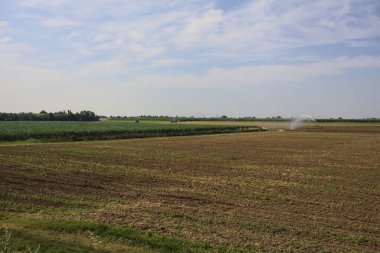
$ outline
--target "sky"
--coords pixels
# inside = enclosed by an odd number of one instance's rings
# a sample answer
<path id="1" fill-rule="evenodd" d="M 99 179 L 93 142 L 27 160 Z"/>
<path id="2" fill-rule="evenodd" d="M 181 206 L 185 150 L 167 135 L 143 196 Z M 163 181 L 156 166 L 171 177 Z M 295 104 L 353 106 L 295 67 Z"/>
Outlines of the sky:
<path id="1" fill-rule="evenodd" d="M 0 112 L 29 112 L 69 110 L 75 111 L 91 110 L 100 115 L 128 115 L 228 116 L 239 117 L 247 116 L 264 117 L 280 116 L 291 117 L 306 113 L 321 118 L 339 117 L 352 118 L 380 117 L 380 0 L 291 0 L 287 1 L 273 0 L 95 0 L 90 1 L 70 0 L 0 0 Z"/>

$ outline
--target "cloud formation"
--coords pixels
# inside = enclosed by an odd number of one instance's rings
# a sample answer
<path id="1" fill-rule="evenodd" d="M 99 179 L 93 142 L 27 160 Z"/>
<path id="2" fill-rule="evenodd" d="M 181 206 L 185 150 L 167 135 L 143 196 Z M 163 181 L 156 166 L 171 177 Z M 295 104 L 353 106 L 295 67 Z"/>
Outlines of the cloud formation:
<path id="1" fill-rule="evenodd" d="M 380 18 L 377 12 L 379 5 L 372 1 L 310 1 L 306 2 L 294 1 L 273 1 L 261 0 L 244 2 L 237 8 L 229 10 L 218 9 L 215 1 L 196 1 L 192 4 L 175 1 L 93 1 L 89 2 L 65 1 L 24 0 L 20 2 L 23 12 L 38 26 L 57 29 L 62 28 L 61 36 L 67 38 L 68 46 L 80 42 L 87 46 L 87 52 L 108 51 L 114 54 L 116 50 L 141 56 L 156 56 L 165 52 L 183 55 L 192 52 L 198 57 L 204 57 L 205 51 L 221 56 L 229 55 L 231 59 L 235 53 L 239 59 L 245 54 L 249 58 L 260 57 L 258 58 L 274 57 L 283 50 L 291 48 L 343 43 L 353 45 L 359 41 L 380 37 Z M 69 38 L 74 31 L 77 36 Z M 64 29 L 72 26 L 72 30 Z"/>
<path id="2" fill-rule="evenodd" d="M 353 81 L 347 82 L 347 76 L 356 75 L 349 80 L 365 79 L 369 88 L 380 81 L 379 73 L 380 42 L 380 2 L 367 0 L 317 1 L 299 1 L 247 0 L 235 1 L 228 6 L 222 0 L 194 1 L 160 0 L 125 1 L 117 0 L 78 1 L 66 0 L 18 0 L 2 2 L 3 9 L 0 22 L 0 77 L 3 106 L 15 91 L 14 86 L 27 90 L 44 88 L 51 96 L 58 87 L 65 86 L 61 91 L 69 97 L 67 89 L 89 90 L 93 86 L 93 92 L 99 88 L 129 92 L 135 94 L 160 89 L 167 94 L 172 89 L 194 90 L 220 89 L 221 97 L 228 97 L 228 90 L 261 88 L 264 92 L 269 86 L 292 85 L 300 87 L 317 79 L 330 80 L 331 85 L 338 86 L 344 84 L 352 87 L 358 84 Z M 71 98 L 70 103 L 80 107 L 82 102 Z M 41 104 L 35 103 L 36 111 L 45 99 L 36 98 Z M 183 111 L 191 112 L 190 105 L 183 105 Z M 26 110 L 21 106 L 14 106 L 15 110 Z M 108 109 L 100 112 L 107 114 L 113 113 Z M 118 101 L 121 106 L 129 102 Z M 114 108 L 121 113 L 122 108 Z M 95 104 L 89 99 L 88 104 Z"/>

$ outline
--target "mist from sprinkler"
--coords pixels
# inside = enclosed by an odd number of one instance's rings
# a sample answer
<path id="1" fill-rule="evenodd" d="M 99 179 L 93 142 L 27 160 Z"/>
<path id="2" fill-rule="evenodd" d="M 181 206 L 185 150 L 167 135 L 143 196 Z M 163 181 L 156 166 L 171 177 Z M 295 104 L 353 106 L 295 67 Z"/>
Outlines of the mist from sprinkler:
<path id="1" fill-rule="evenodd" d="M 303 114 L 293 119 L 290 123 L 289 130 L 296 130 L 301 127 L 304 123 L 305 122 L 310 122 L 314 123 L 314 125 L 320 128 L 320 126 L 315 119 L 315 118 L 310 115 L 307 114 Z"/>

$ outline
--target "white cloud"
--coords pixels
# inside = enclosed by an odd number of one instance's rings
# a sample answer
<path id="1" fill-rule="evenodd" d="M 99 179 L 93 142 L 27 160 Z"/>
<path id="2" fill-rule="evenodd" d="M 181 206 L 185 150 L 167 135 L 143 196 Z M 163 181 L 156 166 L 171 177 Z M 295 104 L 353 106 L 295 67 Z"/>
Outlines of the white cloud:
<path id="1" fill-rule="evenodd" d="M 34 20 L 46 28 L 65 29 L 62 34 L 71 48 L 79 48 L 70 45 L 80 43 L 85 46 L 88 50 L 115 53 L 125 53 L 129 51 L 141 57 L 163 56 L 167 58 L 166 53 L 190 53 L 192 57 L 207 58 L 216 56 L 228 59 L 271 59 L 287 50 L 313 46 L 344 43 L 350 46 L 366 46 L 361 40 L 376 38 L 380 37 L 380 18 L 378 12 L 379 6 L 375 2 L 369 1 L 359 2 L 351 0 L 333 1 L 281 1 L 265 0 L 249 1 L 232 9 L 223 11 L 217 8 L 213 1 L 201 1 L 189 2 L 164 0 L 160 1 L 124 1 L 116 0 L 102 1 L 24 0 L 22 6 L 36 7 L 44 8 L 48 15 L 43 16 L 29 15 L 34 16 Z M 80 36 L 71 36 L 73 31 L 68 28 L 75 28 Z M 80 50 L 83 54 L 83 46 Z"/>
<path id="2" fill-rule="evenodd" d="M 43 20 L 42 19 L 41 23 L 43 26 L 51 28 L 64 27 L 69 27 L 78 26 L 79 24 L 79 23 L 73 20 L 68 19 L 64 18 L 48 18 Z"/>
<path id="3" fill-rule="evenodd" d="M 7 36 L 3 36 L 5 37 L 0 37 L 0 60 L 1 60 L 5 63 L 9 62 L 8 61 L 8 57 L 10 59 L 18 59 L 22 58 L 22 56 L 27 54 L 30 50 L 30 47 L 26 44 L 14 41 L 13 37 Z"/>
<path id="4" fill-rule="evenodd" d="M 49 87 L 57 87 L 61 85 L 65 85 L 71 79 L 67 72 L 59 70 L 48 68 L 37 67 L 30 64 L 23 63 L 16 56 L 12 55 L 0 55 L 0 69 L 1 83 L 7 85 L 2 85 L 2 88 L 9 88 L 13 90 L 21 90 L 21 86 L 26 91 L 30 91 L 33 89 L 43 89 Z"/>
<path id="5" fill-rule="evenodd" d="M 154 57 L 159 55 L 163 53 L 165 49 L 163 47 L 155 46 L 146 46 L 139 44 L 130 44 L 128 47 L 129 50 L 136 53 L 141 57 Z"/>
<path id="6" fill-rule="evenodd" d="M 103 60 L 85 64 L 72 71 L 72 75 L 75 76 L 78 80 L 86 80 L 86 84 L 90 79 L 91 81 L 98 80 L 106 80 L 110 81 L 119 77 L 126 77 L 130 73 L 132 69 L 127 67 L 120 58 L 114 58 L 116 59 Z"/>
<path id="7" fill-rule="evenodd" d="M 0 27 L 5 27 L 9 25 L 9 22 L 0 20 Z"/>
<path id="8" fill-rule="evenodd" d="M 69 4 L 73 1 L 71 0 L 23 0 L 19 3 L 23 6 L 31 7 L 38 6 L 44 6 L 42 5 L 49 6 L 58 6 L 62 5 Z"/>
<path id="9" fill-rule="evenodd" d="M 380 36 L 380 19 L 378 13 L 376 16 L 376 6 L 369 4 L 364 8 L 353 1 L 311 1 L 300 4 L 294 1 L 253 1 L 242 8 L 226 13 L 223 20 L 219 26 L 215 31 L 209 31 L 209 34 L 215 34 L 215 37 L 211 40 L 205 36 L 198 39 L 205 42 L 207 46 L 230 50 L 259 56 L 266 52 L 275 55 L 281 51 L 292 48 L 341 43 L 357 39 L 375 38 Z M 357 15 L 356 9 L 361 9 L 360 15 Z"/>
<path id="10" fill-rule="evenodd" d="M 263 86 L 270 84 L 282 85 L 291 83 L 301 85 L 305 82 L 318 78 L 335 75 L 340 75 L 347 71 L 356 70 L 362 68 L 371 68 L 380 69 L 380 57 L 359 57 L 357 58 L 338 58 L 333 60 L 297 65 L 264 65 L 252 66 L 228 69 L 216 68 L 212 69 L 204 75 L 148 75 L 140 77 L 130 81 L 129 84 L 134 86 L 155 87 L 185 87 L 202 88 L 223 87 L 232 89 L 237 88 L 255 86 Z"/>
<path id="11" fill-rule="evenodd" d="M 94 53 L 92 49 L 85 43 L 80 43 L 81 42 L 77 43 L 71 43 L 70 45 L 72 49 L 77 53 L 75 54 L 79 54 L 79 55 L 84 57 L 93 55 Z"/>
<path id="12" fill-rule="evenodd" d="M 5 44 L 11 42 L 12 41 L 11 37 L 0 37 L 0 42 L 1 44 Z"/>
<path id="13" fill-rule="evenodd" d="M 152 65 L 155 67 L 172 66 L 177 66 L 181 64 L 188 64 L 194 62 L 189 60 L 184 59 L 166 58 L 162 58 L 160 59 L 154 60 L 152 61 Z"/>
<path id="14" fill-rule="evenodd" d="M 216 33 L 218 26 L 223 20 L 223 12 L 220 10 L 207 10 L 198 17 L 190 17 L 187 23 L 182 32 L 173 40 L 181 47 L 190 47 L 196 45 L 200 43 L 207 43 L 207 39 L 212 33 Z"/>

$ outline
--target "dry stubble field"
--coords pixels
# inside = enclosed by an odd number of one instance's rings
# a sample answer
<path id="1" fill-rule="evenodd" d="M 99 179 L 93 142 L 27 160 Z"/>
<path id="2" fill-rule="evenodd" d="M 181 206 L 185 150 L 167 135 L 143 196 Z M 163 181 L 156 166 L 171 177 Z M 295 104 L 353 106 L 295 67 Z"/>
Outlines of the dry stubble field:
<path id="1" fill-rule="evenodd" d="M 37 241 L 42 253 L 54 249 L 68 249 L 79 252 L 106 251 L 122 252 L 128 249 L 141 252 L 160 251 L 195 251 L 312 252 L 349 251 L 380 252 L 380 125 L 369 126 L 363 125 L 354 129 L 350 126 L 326 126 L 321 129 L 294 132 L 284 131 L 144 139 L 19 145 L 5 144 L 0 146 L 0 227 L 6 227 L 13 233 L 14 247 L 18 244 L 35 246 Z M 129 228 L 142 236 L 164 235 L 163 240 L 180 240 L 178 247 L 164 246 L 139 240 L 129 239 L 124 235 L 93 230 L 97 239 L 91 234 L 92 226 L 85 227 L 80 221 L 92 222 L 84 224 L 107 224 L 106 230 Z M 79 221 L 69 225 L 58 223 L 63 220 Z M 45 223 L 57 224 L 53 228 Z"/>

